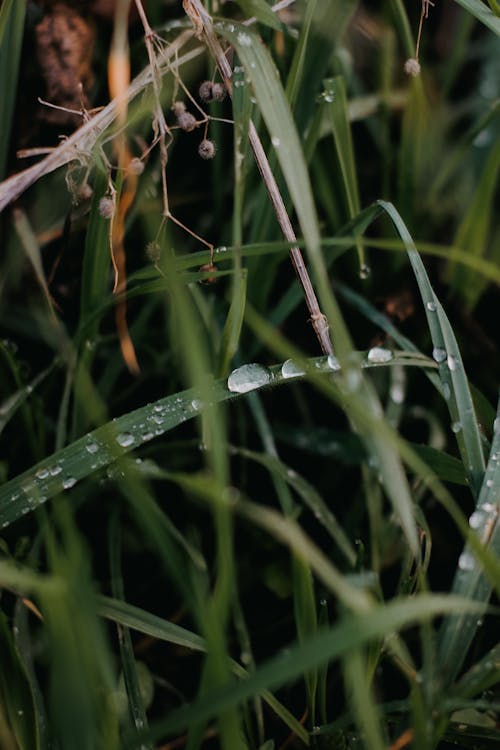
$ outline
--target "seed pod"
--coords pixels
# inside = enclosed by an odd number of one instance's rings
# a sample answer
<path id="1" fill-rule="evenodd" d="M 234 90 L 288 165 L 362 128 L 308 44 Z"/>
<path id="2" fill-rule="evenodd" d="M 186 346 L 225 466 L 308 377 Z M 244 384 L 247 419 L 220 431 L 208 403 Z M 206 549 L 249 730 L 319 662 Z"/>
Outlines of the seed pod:
<path id="1" fill-rule="evenodd" d="M 202 101 L 207 103 L 213 100 L 213 95 L 212 90 L 214 85 L 212 81 L 207 80 L 203 81 L 199 88 L 199 96 Z"/>
<path id="2" fill-rule="evenodd" d="M 419 75 L 421 70 L 421 67 L 417 59 L 413 58 L 406 59 L 404 66 L 404 70 L 406 74 L 415 77 Z"/>
<path id="3" fill-rule="evenodd" d="M 186 132 L 190 132 L 197 127 L 196 119 L 190 112 L 184 112 L 177 116 L 177 123 L 180 128 Z"/>
<path id="4" fill-rule="evenodd" d="M 213 141 L 205 138 L 200 143 L 198 148 L 198 152 L 200 157 L 206 160 L 212 159 L 215 155 L 216 151 L 216 147 Z"/>
<path id="5" fill-rule="evenodd" d="M 114 203 L 113 199 L 108 196 L 105 196 L 100 199 L 99 204 L 99 212 L 102 217 L 106 219 L 112 219 L 114 212 Z"/>
<path id="6" fill-rule="evenodd" d="M 227 90 L 224 84 L 220 83 L 214 83 L 212 89 L 212 96 L 213 100 L 219 102 L 224 100 L 227 94 Z"/>
<path id="7" fill-rule="evenodd" d="M 76 197 L 79 202 L 88 200 L 92 197 L 93 193 L 93 189 L 87 182 L 83 182 L 79 187 L 76 194 Z"/>
<path id="8" fill-rule="evenodd" d="M 128 169 L 130 173 L 137 176 L 143 174 L 145 166 L 143 162 L 138 158 L 132 158 L 128 165 Z"/>
<path id="9" fill-rule="evenodd" d="M 172 110 L 174 113 L 176 117 L 178 117 L 186 111 L 186 107 L 183 101 L 175 101 L 172 105 Z"/>
<path id="10" fill-rule="evenodd" d="M 209 272 L 213 272 L 217 270 L 215 265 L 212 261 L 208 263 L 203 265 L 199 269 L 199 271 L 205 273 Z M 216 283 L 218 277 L 210 276 L 204 279 L 200 279 L 200 283 L 205 284 L 211 284 Z"/>
<path id="11" fill-rule="evenodd" d="M 161 249 L 159 243 L 152 241 L 154 242 L 149 242 L 146 246 L 145 251 L 147 256 L 151 263 L 155 264 L 159 262 L 161 254 Z"/>

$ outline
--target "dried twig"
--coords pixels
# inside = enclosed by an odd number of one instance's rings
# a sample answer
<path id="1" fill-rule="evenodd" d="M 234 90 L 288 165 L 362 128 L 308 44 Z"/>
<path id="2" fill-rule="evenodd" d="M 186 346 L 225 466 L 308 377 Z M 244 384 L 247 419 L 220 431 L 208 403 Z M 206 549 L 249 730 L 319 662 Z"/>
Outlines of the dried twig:
<path id="1" fill-rule="evenodd" d="M 215 60 L 221 76 L 230 96 L 232 95 L 232 69 L 213 29 L 212 19 L 199 0 L 183 0 L 183 6 L 194 27 L 195 34 L 204 40 Z M 249 122 L 249 138 L 259 170 L 266 186 L 278 221 L 284 237 L 287 241 L 295 243 L 296 239 L 286 208 L 257 131 L 252 121 Z M 314 329 L 324 353 L 329 354 L 333 352 L 326 316 L 322 313 L 300 250 L 297 246 L 292 246 L 290 250 L 291 260 L 302 287 Z"/>
<path id="2" fill-rule="evenodd" d="M 73 161 L 84 161 L 90 159 L 92 151 L 96 143 L 117 117 L 120 100 L 114 100 L 65 140 L 44 159 L 38 163 L 0 183 L 0 212 L 40 178 Z M 158 69 L 162 75 L 170 69 L 171 61 L 185 44 L 194 35 L 190 29 L 181 33 L 170 45 L 157 55 L 157 61 Z M 124 97 L 128 103 L 132 101 L 135 97 L 152 84 L 153 76 L 151 66 L 147 66 L 131 83 Z M 176 61 L 177 66 L 182 65 L 202 53 L 202 48 L 198 47 L 185 54 Z"/>

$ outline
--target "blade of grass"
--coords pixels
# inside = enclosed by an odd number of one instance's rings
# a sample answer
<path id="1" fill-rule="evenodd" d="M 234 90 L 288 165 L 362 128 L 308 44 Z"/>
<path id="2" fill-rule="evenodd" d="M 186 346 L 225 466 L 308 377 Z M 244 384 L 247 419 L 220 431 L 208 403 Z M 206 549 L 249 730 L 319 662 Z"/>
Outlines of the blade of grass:
<path id="1" fill-rule="evenodd" d="M 459 4 L 469 13 L 495 33 L 500 36 L 500 17 L 496 14 L 484 3 L 479 0 L 454 0 Z"/>
<path id="2" fill-rule="evenodd" d="M 482 544 L 498 557 L 500 553 L 500 528 L 499 524 L 500 490 L 500 402 L 499 404 L 491 451 L 482 486 L 477 501 L 476 509 L 469 519 L 471 534 L 476 534 Z M 456 617 L 445 617 L 439 633 L 438 654 L 445 685 L 450 685 L 460 670 L 463 664 L 480 622 L 477 616 L 473 618 L 467 617 L 465 613 Z M 452 588 L 456 594 L 482 603 L 484 610 L 493 590 L 493 582 L 489 580 L 470 546 L 466 545 L 460 557 Z"/>
<path id="3" fill-rule="evenodd" d="M 241 455 L 266 467 L 270 473 L 279 477 L 295 491 L 314 516 L 325 528 L 342 553 L 349 565 L 354 566 L 357 555 L 344 531 L 332 512 L 323 499 L 311 484 L 296 472 L 282 462 L 275 456 L 262 454 L 242 448 L 237 448 L 236 451 Z"/>
<path id="4" fill-rule="evenodd" d="M 2 94 L 0 98 L 0 182 L 5 177 L 10 136 L 17 92 L 17 86 L 22 47 L 24 24 L 27 3 L 19 0 L 4 0 L 0 8 L 0 90 Z"/>
<path id="5" fill-rule="evenodd" d="M 241 683 L 231 685 L 178 710 L 165 720 L 157 723 L 148 732 L 125 737 L 125 748 L 134 748 L 138 742 L 154 739 L 181 731 L 192 723 L 207 719 L 230 706 L 235 706 L 253 696 L 263 689 L 273 689 L 292 681 L 311 668 L 340 657 L 354 649 L 394 631 L 447 612 L 460 610 L 464 606 L 474 612 L 475 604 L 456 597 L 433 595 L 418 595 L 409 599 L 401 599 L 386 606 L 375 607 L 367 618 L 366 613 L 348 616 L 339 624 L 315 636 L 304 643 L 293 646 L 285 653 L 271 659 Z"/>
<path id="6" fill-rule="evenodd" d="M 487 253 L 488 235 L 494 213 L 494 202 L 495 188 L 497 184 L 500 165 L 500 139 L 493 146 L 486 157 L 484 169 L 474 188 L 474 195 L 466 213 L 461 222 L 454 241 L 455 246 L 467 248 L 469 254 L 482 257 Z M 477 304 L 486 286 L 485 281 L 474 272 L 462 266 L 451 266 L 449 275 L 451 287 L 464 301 L 469 310 Z M 495 258 L 496 254 L 494 248 L 490 252 L 490 257 Z"/>
<path id="7" fill-rule="evenodd" d="M 122 670 L 126 689 L 131 725 L 137 730 L 147 728 L 148 724 L 146 712 L 138 678 L 136 662 L 129 628 L 121 625 L 117 625 Z M 119 526 L 120 519 L 116 511 L 112 516 L 109 527 L 108 536 L 108 543 L 111 578 L 111 589 L 114 597 L 119 600 L 123 600 L 125 595 L 123 579 L 121 571 L 121 530 Z M 140 750 L 152 750 L 152 744 L 145 743 L 140 746 Z"/>
<path id="8" fill-rule="evenodd" d="M 45 459 L 0 487 L 0 528 L 4 528 L 22 516 L 31 512 L 51 498 L 62 492 L 70 490 L 77 482 L 115 462 L 129 452 L 138 448 L 201 413 L 206 408 L 199 389 L 192 388 L 164 398 L 123 415 L 93 431 Z M 213 403 L 221 403 L 244 395 L 227 389 L 227 380 L 213 381 L 209 389 L 204 391 Z M 290 381 L 282 375 L 282 364 L 268 369 L 269 376 L 264 383 L 256 383 L 254 389 L 282 384 Z M 311 371 L 331 374 L 331 369 L 325 357 L 310 359 Z M 428 367 L 434 365 L 427 360 Z"/>
<path id="9" fill-rule="evenodd" d="M 359 190 L 357 181 L 355 159 L 348 110 L 345 82 L 343 76 L 338 76 L 332 79 L 326 79 L 324 83 L 325 91 L 323 96 L 327 104 L 326 109 L 329 115 L 331 124 L 336 156 L 339 164 L 346 198 L 348 219 L 353 220 L 360 212 Z M 357 236 L 356 241 L 360 270 L 366 265 L 364 249 L 361 240 Z"/>
<path id="10" fill-rule="evenodd" d="M 470 391 L 461 356 L 452 327 L 430 283 L 427 273 L 407 228 L 401 217 L 393 205 L 384 201 L 378 201 L 380 205 L 388 215 L 406 246 L 409 258 L 420 290 L 434 349 L 434 357 L 439 364 L 439 373 L 452 422 L 459 426 L 457 434 L 457 441 L 473 494 L 477 499 L 483 480 L 485 466 L 480 434 Z"/>

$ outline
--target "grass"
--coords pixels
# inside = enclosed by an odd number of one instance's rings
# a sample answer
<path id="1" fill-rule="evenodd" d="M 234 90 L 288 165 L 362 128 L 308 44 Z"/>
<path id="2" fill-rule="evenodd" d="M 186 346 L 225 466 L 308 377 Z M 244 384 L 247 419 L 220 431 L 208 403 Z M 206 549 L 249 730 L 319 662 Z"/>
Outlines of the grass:
<path id="1" fill-rule="evenodd" d="M 414 54 L 420 11 L 392 1 L 382 11 L 346 0 L 293 3 L 278 17 L 266 0 L 227 3 L 190 1 L 185 10 L 143 3 L 157 37 L 132 24 L 127 45 L 122 18 L 114 40 L 113 76 L 124 72 L 117 57 L 131 55 L 127 113 L 104 100 L 109 38 L 102 34 L 96 54 L 95 101 L 106 106 L 65 141 L 43 123 L 24 131 L 15 97 L 17 76 L 34 101 L 39 92 L 23 46 L 37 22 L 21 3 L 4 2 L 0 10 L 1 172 L 11 175 L 0 184 L 2 247 L 0 373 L 1 482 L 0 487 L 0 747 L 12 750 L 103 748 L 269 750 L 290 747 L 442 750 L 498 747 L 499 673 L 498 643 L 500 456 L 499 366 L 495 308 L 498 303 L 498 96 L 499 22 L 495 4 L 468 0 L 428 11 L 420 47 L 421 76 L 407 79 L 402 64 Z M 204 104 L 197 95 L 200 81 L 229 75 L 219 44 L 234 50 L 231 98 Z M 49 143 L 58 147 L 23 172 L 14 150 Z M 181 99 L 198 122 L 193 132 L 183 132 L 170 108 Z M 127 274 L 113 292 L 113 262 L 120 264 L 123 232 Z M 216 140 L 216 158 L 203 162 L 196 149 L 203 138 Z M 114 207 L 112 220 L 102 215 L 103 197 Z M 298 284 L 288 255 L 301 266 Z M 112 82 L 121 91 L 127 77 Z"/>

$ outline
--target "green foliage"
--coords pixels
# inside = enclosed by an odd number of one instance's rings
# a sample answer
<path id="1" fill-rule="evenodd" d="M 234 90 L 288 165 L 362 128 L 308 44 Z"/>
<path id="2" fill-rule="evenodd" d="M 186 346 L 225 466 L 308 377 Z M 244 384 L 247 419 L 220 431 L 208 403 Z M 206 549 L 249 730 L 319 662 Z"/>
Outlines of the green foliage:
<path id="1" fill-rule="evenodd" d="M 20 204 L 2 215 L 0 383 L 0 745 L 9 750 L 170 747 L 270 750 L 287 745 L 379 750 L 411 744 L 428 750 L 499 745 L 499 647 L 492 593 L 500 594 L 500 411 L 495 413 L 500 369 L 491 310 L 498 302 L 498 92 L 495 87 L 499 58 L 497 3 L 461 0 L 446 10 L 429 5 L 420 47 L 421 76 L 410 80 L 403 73 L 404 59 L 414 56 L 420 9 L 395 0 L 380 9 L 346 0 L 293 2 L 278 15 L 268 0 L 192 1 L 183 4 L 203 26 L 195 43 L 185 18 L 163 4 L 143 3 L 158 36 L 133 35 L 132 68 L 140 71 L 132 86 L 125 137 L 138 172 L 138 189 L 131 206 L 125 206 L 131 175 L 116 169 L 114 108 L 104 109 L 37 167 L 37 177 L 64 166 L 29 188 L 34 169 L 1 184 L 2 201 L 21 192 Z M 31 130 L 12 122 L 27 3 L 4 0 L 0 9 L 0 174 L 14 161 L 15 149 L 48 136 L 35 115 Z M 287 256 L 292 244 L 277 238 L 278 189 L 304 256 L 336 353 L 322 356 Z M 221 83 L 214 66 L 220 43 L 232 67 L 232 95 L 204 103 L 197 92 L 204 78 Z M 111 244 L 123 218 L 128 284 L 113 293 Z M 141 372 L 131 376 L 123 357 L 123 304 Z M 104 34 L 94 63 L 103 91 L 107 60 Z M 217 141 L 215 160 L 200 161 L 197 146 L 205 137 Z M 171 105 L 182 100 L 197 122 L 185 129 Z M 117 214 L 104 216 L 100 199 L 116 190 Z M 253 157 L 254 127 L 264 145 L 258 169 Z M 28 6 L 26 40 L 37 24 Z"/>

